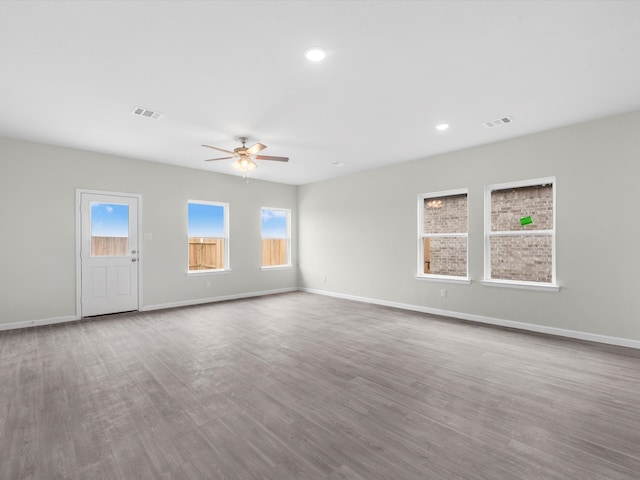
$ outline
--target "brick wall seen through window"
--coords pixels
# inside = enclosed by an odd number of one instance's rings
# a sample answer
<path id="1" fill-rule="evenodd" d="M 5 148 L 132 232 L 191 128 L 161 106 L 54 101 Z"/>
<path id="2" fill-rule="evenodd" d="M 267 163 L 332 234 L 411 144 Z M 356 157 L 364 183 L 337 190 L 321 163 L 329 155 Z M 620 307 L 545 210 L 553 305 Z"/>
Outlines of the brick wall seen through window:
<path id="1" fill-rule="evenodd" d="M 423 196 L 422 215 L 422 262 L 421 275 L 431 275 L 461 277 L 467 277 L 467 192 L 434 196 L 428 195 Z"/>
<path id="2" fill-rule="evenodd" d="M 554 204 L 553 183 L 547 182 L 540 184 L 490 189 L 490 231 L 488 236 L 490 279 L 545 283 L 552 283 L 554 279 L 553 251 L 554 231 Z"/>

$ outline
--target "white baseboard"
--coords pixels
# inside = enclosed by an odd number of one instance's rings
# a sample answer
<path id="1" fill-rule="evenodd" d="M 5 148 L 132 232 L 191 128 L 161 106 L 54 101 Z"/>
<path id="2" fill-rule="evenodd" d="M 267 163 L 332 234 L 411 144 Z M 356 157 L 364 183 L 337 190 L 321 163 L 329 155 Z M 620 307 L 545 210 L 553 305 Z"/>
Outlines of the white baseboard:
<path id="1" fill-rule="evenodd" d="M 298 288 L 294 287 L 285 288 L 272 290 L 253 292 L 242 293 L 229 295 L 205 298 L 175 302 L 165 303 L 161 304 L 147 305 L 140 308 L 140 311 L 148 311 L 171 308 L 181 307 L 231 300 L 254 297 L 298 291 Z"/>
<path id="2" fill-rule="evenodd" d="M 338 293 L 316 289 L 300 288 L 299 291 L 373 304 L 430 314 L 443 316 L 475 322 L 553 335 L 631 348 L 640 349 L 640 341 L 618 337 L 614 337 L 591 333 L 508 320 L 478 315 L 408 304 Z"/>
<path id="3" fill-rule="evenodd" d="M 50 325 L 54 324 L 67 322 L 76 321 L 81 317 L 73 315 L 74 316 L 65 316 L 42 319 L 30 320 L 10 323 L 0 324 L 0 331 L 16 329 L 39 326 Z"/>
<path id="4" fill-rule="evenodd" d="M 298 291 L 373 304 L 453 318 L 535 332 L 631 348 L 640 349 L 640 341 L 618 337 L 614 337 L 591 333 L 502 319 L 415 305 L 357 296 L 316 289 L 290 287 L 281 289 L 244 293 L 167 303 L 143 306 L 139 311 L 148 311 L 209 303 Z M 55 324 L 80 320 L 80 316 L 70 315 L 50 318 L 0 324 L 0 331 Z"/>
<path id="5" fill-rule="evenodd" d="M 237 299 L 255 297 L 274 294 L 298 291 L 296 287 L 287 288 L 264 291 L 252 292 L 200 299 L 144 306 L 139 309 L 141 311 L 148 311 L 209 303 Z M 47 325 L 80 320 L 81 316 L 65 316 L 42 319 L 30 320 L 10 323 L 0 324 L 0 331 Z"/>

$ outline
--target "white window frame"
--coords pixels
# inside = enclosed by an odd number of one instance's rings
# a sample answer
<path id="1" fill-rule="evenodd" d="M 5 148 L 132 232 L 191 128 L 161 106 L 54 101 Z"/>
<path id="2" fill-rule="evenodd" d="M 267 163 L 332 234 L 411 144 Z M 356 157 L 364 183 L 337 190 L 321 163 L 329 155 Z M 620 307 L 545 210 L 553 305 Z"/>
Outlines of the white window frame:
<path id="1" fill-rule="evenodd" d="M 484 278 L 481 284 L 489 286 L 507 287 L 554 291 L 559 291 L 556 276 L 556 189 L 557 184 L 556 177 L 546 177 L 535 179 L 503 183 L 485 186 L 484 205 Z M 491 278 L 491 237 L 506 236 L 533 236 L 536 235 L 551 235 L 552 249 L 551 270 L 552 278 L 551 282 L 539 282 Z M 491 193 L 496 190 L 538 186 L 546 184 L 552 184 L 552 229 L 537 230 L 491 231 Z"/>
<path id="2" fill-rule="evenodd" d="M 416 278 L 422 280 L 434 280 L 442 282 L 459 283 L 470 284 L 469 271 L 469 244 L 468 235 L 469 213 L 469 194 L 467 188 L 420 194 L 417 199 L 418 225 L 417 257 L 418 259 Z M 424 238 L 436 238 L 438 237 L 442 238 L 459 237 L 467 238 L 466 263 L 467 269 L 465 277 L 461 276 L 430 274 L 424 274 Z M 458 195 L 466 195 L 467 199 L 467 232 L 428 234 L 424 234 L 424 206 L 425 200 L 432 198 L 437 198 Z"/>
<path id="3" fill-rule="evenodd" d="M 286 264 L 266 266 L 262 266 L 262 250 L 260 256 L 261 270 L 268 270 L 292 268 L 291 267 L 291 209 L 275 207 L 262 206 L 260 210 L 260 226 L 261 244 L 260 248 L 262 249 L 262 240 L 267 239 L 283 239 L 282 237 L 264 236 L 262 230 L 262 216 L 263 210 L 282 211 L 286 213 L 286 233 L 287 237 Z"/>
<path id="4" fill-rule="evenodd" d="M 231 271 L 230 260 L 229 222 L 229 203 L 189 199 L 187 202 L 187 240 L 186 244 L 187 270 L 187 275 L 198 275 L 223 273 Z M 188 241 L 189 237 L 188 226 L 188 210 L 189 204 L 197 204 L 223 207 L 224 231 L 224 268 L 218 269 L 196 270 L 189 270 L 189 245 Z"/>

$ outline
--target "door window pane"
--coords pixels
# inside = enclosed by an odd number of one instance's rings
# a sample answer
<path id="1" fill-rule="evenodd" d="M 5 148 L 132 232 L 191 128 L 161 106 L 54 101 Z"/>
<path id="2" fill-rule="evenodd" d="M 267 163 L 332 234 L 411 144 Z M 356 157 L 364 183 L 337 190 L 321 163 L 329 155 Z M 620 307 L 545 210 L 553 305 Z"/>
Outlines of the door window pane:
<path id="1" fill-rule="evenodd" d="M 129 205 L 91 202 L 91 256 L 120 256 L 127 255 L 129 250 Z"/>

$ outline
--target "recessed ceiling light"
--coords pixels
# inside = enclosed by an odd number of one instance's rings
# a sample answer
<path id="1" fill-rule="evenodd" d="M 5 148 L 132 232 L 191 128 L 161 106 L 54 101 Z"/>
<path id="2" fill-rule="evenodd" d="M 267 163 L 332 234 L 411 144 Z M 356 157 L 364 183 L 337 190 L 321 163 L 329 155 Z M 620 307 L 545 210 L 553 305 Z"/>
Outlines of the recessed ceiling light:
<path id="1" fill-rule="evenodd" d="M 308 60 L 314 62 L 318 62 L 323 60 L 326 56 L 326 52 L 323 48 L 317 47 L 311 47 L 305 51 L 305 55 Z"/>
<path id="2" fill-rule="evenodd" d="M 449 128 L 449 124 L 443 123 L 442 124 L 438 124 L 435 128 L 439 131 L 445 131 Z"/>

